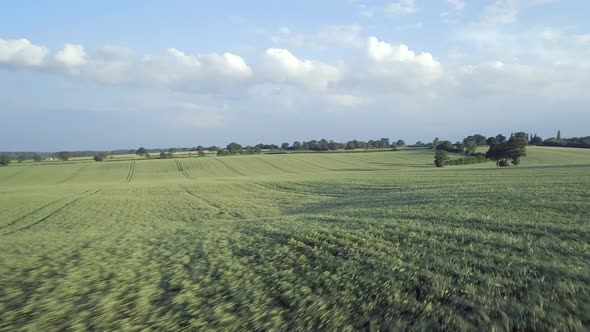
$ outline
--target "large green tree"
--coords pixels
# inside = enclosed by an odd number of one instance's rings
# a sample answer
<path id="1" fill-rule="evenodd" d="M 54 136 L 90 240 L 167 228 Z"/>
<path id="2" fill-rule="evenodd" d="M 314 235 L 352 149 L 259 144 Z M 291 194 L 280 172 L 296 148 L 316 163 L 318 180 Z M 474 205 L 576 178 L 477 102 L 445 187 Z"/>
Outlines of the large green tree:
<path id="1" fill-rule="evenodd" d="M 136 155 L 143 156 L 148 152 L 144 147 L 140 147 L 138 150 L 137 148 Z"/>
<path id="2" fill-rule="evenodd" d="M 240 153 L 243 151 L 243 147 L 240 144 L 233 142 L 229 144 L 228 144 L 226 148 L 227 151 L 229 151 L 229 153 L 234 154 Z"/>
<path id="3" fill-rule="evenodd" d="M 435 159 L 434 162 L 436 167 L 443 167 L 445 164 L 449 159 L 447 151 L 443 150 L 438 150 L 435 155 Z"/>
<path id="4" fill-rule="evenodd" d="M 490 146 L 485 156 L 489 159 L 495 160 L 498 166 L 507 166 L 510 160 L 514 166 L 520 164 L 520 159 L 526 155 L 526 143 L 521 139 L 514 136 L 507 141 L 508 142 L 498 143 Z"/>
<path id="5" fill-rule="evenodd" d="M 4 154 L 0 154 L 0 166 L 6 166 L 10 164 L 11 160 L 8 155 Z"/>

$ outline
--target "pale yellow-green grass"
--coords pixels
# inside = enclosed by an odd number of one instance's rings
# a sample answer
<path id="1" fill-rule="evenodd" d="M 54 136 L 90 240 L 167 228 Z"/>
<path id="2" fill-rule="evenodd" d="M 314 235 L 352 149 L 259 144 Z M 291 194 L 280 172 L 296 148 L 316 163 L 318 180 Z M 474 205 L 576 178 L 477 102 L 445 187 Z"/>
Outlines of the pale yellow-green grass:
<path id="1" fill-rule="evenodd" d="M 15 164 L 0 169 L 0 331 L 150 330 L 154 331 L 203 330 L 574 330 L 590 328 L 590 150 L 537 147 L 528 147 L 528 155 L 518 167 L 498 168 L 492 163 L 434 168 L 432 149 L 358 153 L 310 153 L 189 158 L 76 161 L 51 164 Z"/>

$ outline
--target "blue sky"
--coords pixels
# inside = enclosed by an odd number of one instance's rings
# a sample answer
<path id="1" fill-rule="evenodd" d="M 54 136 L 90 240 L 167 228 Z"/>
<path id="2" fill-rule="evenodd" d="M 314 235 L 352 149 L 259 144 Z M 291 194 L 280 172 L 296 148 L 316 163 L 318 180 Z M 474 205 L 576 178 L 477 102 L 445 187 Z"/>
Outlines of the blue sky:
<path id="1" fill-rule="evenodd" d="M 505 0 L 483 1 L 453 0 L 409 0 L 375 1 L 351 0 L 347 1 L 212 1 L 105 1 L 97 2 L 61 1 L 20 1 L 3 4 L 0 22 L 0 151 L 43 151 L 177 146 L 224 145 L 232 141 L 250 144 L 325 138 L 339 140 L 381 138 L 430 141 L 435 137 L 454 141 L 473 133 L 488 135 L 524 130 L 550 138 L 559 128 L 566 137 L 588 135 L 590 94 L 585 91 L 590 82 L 590 25 L 584 16 L 590 11 L 590 2 L 579 0 Z"/>

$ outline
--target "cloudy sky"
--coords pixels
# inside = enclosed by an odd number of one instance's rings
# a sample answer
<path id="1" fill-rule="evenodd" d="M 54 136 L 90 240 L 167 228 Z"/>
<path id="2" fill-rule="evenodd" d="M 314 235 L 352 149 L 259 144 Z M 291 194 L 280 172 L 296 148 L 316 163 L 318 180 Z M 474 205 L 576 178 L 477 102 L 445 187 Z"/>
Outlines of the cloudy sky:
<path id="1" fill-rule="evenodd" d="M 331 1 L 124 1 L 57 1 L 45 2 L 22 0 L 3 3 L 0 24 L 0 151 L 100 149 L 210 145 L 224 145 L 234 140 L 244 144 L 288 142 L 321 138 L 340 140 L 381 138 L 430 141 L 435 137 L 455 141 L 469 134 L 482 133 L 486 136 L 523 130 L 549 138 L 559 129 L 565 137 L 590 135 L 590 24 L 587 19 L 590 3 L 586 0 L 412 0 L 378 1 L 353 0 Z"/>

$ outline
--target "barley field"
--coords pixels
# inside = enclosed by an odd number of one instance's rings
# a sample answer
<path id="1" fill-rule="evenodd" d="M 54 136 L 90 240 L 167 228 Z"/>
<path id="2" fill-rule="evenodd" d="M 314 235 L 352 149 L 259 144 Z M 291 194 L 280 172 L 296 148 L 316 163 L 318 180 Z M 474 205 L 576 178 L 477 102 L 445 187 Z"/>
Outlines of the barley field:
<path id="1" fill-rule="evenodd" d="M 0 331 L 175 331 L 179 330 L 270 331 L 444 330 L 463 331 L 560 330 L 590 330 L 590 150 L 540 147 L 528 147 L 528 155 L 518 167 L 498 168 L 492 163 L 434 168 L 432 150 L 410 150 L 364 153 L 319 153 L 92 162 L 83 160 L 43 165 L 25 164 L 0 168 Z"/>

